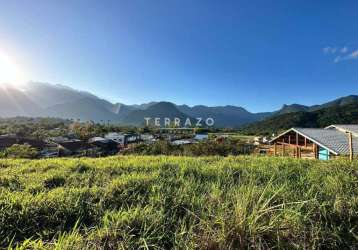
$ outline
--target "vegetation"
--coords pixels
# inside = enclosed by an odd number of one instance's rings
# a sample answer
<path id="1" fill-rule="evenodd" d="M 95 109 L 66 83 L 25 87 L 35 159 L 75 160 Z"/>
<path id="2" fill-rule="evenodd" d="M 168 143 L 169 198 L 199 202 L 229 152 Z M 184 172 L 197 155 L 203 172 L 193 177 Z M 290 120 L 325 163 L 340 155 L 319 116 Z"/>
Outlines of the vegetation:
<path id="1" fill-rule="evenodd" d="M 217 155 L 220 156 L 237 155 L 248 154 L 252 153 L 255 147 L 253 145 L 249 145 L 239 140 L 230 139 L 232 140 L 226 140 L 221 143 L 214 141 L 206 141 L 198 143 L 193 144 L 181 145 L 173 145 L 166 141 L 158 141 L 154 143 L 150 144 L 137 144 L 129 148 L 122 153 L 126 155 L 132 154 L 143 155 L 160 155 L 193 156 L 213 156 Z"/>
<path id="2" fill-rule="evenodd" d="M 286 158 L 246 157 L 210 157 L 122 156 L 96 159 L 83 158 L 79 159 L 16 160 L 0 160 L 0 247 L 24 249 L 185 249 L 236 249 L 257 248 L 320 249 L 358 248 L 358 162 L 349 162 L 344 160 L 326 161 L 301 160 Z"/>
<path id="3" fill-rule="evenodd" d="M 5 134 L 13 134 L 22 137 L 41 139 L 45 139 L 49 137 L 64 136 L 71 134 L 79 138 L 86 139 L 95 136 L 101 136 L 109 132 L 141 132 L 146 129 L 130 127 L 126 127 L 113 124 L 106 124 L 103 120 L 99 123 L 95 123 L 91 121 L 84 122 L 54 118 L 41 118 L 19 117 L 12 118 L 0 118 L 0 135 Z"/>
<path id="4" fill-rule="evenodd" d="M 161 132 L 159 128 L 155 127 L 142 127 L 124 126 L 107 122 L 102 120 L 96 123 L 92 121 L 82 122 L 75 120 L 69 120 L 54 118 L 42 118 L 20 117 L 15 117 L 13 118 L 0 118 L 0 135 L 12 134 L 21 137 L 37 139 L 45 139 L 49 137 L 64 136 L 74 136 L 74 137 L 86 140 L 92 137 L 99 136 L 103 136 L 107 133 L 111 132 L 134 133 L 145 133 L 160 134 Z M 208 129 L 204 128 L 196 128 L 195 133 L 216 132 L 236 132 L 232 129 L 220 129 L 212 128 Z"/>
<path id="5" fill-rule="evenodd" d="M 15 144 L 5 149 L 3 153 L 2 151 L 1 154 L 3 157 L 12 158 L 16 158 L 33 159 L 37 157 L 39 153 L 36 148 L 31 147 L 30 145 L 24 144 Z"/>
<path id="6" fill-rule="evenodd" d="M 14 134 L 21 137 L 30 137 L 38 139 L 43 139 L 49 136 L 57 136 L 62 135 L 66 132 L 66 128 L 70 122 L 69 120 L 65 120 L 53 118 L 40 118 L 18 117 L 13 118 L 0 118 L 0 135 L 5 134 Z"/>
<path id="7" fill-rule="evenodd" d="M 332 124 L 358 124 L 358 101 L 354 101 L 356 102 L 346 105 L 340 106 L 336 106 L 324 108 L 314 111 L 308 112 L 304 112 L 286 113 L 281 115 L 277 115 L 271 118 L 258 122 L 250 124 L 246 126 L 240 130 L 241 133 L 253 135 L 256 134 L 270 135 L 273 133 L 278 133 L 283 131 L 292 127 L 323 127 L 328 126 Z"/>

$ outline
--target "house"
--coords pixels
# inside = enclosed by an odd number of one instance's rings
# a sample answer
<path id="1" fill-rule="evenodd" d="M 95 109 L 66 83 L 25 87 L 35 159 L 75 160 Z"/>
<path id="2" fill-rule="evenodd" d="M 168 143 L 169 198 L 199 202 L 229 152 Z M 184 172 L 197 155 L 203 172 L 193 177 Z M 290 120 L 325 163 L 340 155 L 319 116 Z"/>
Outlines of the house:
<path id="1" fill-rule="evenodd" d="M 325 128 L 328 129 L 334 129 L 347 133 L 351 132 L 353 136 L 358 137 L 358 125 L 351 124 L 347 125 L 331 125 Z"/>
<path id="2" fill-rule="evenodd" d="M 30 146 L 39 150 L 42 150 L 50 146 L 49 144 L 41 140 L 28 138 L 20 138 L 18 144 L 25 144 L 30 145 Z"/>
<path id="3" fill-rule="evenodd" d="M 314 158 L 322 160 L 327 160 L 339 156 L 345 156 L 349 155 L 352 160 L 353 156 L 358 154 L 358 125 L 332 125 L 325 128 L 292 128 L 274 138 L 270 141 L 272 151 L 274 155 L 290 155 L 299 158 L 303 157 L 308 158 Z"/>
<path id="4" fill-rule="evenodd" d="M 262 143 L 265 144 L 269 143 L 269 140 L 265 135 L 262 139 Z"/>
<path id="5" fill-rule="evenodd" d="M 70 140 L 68 140 L 63 142 L 59 142 L 58 145 L 58 152 L 59 156 L 79 155 L 88 155 L 88 153 L 89 151 L 95 149 L 91 145 L 87 143 L 80 140 L 74 139 Z"/>
<path id="6" fill-rule="evenodd" d="M 257 146 L 262 144 L 266 144 L 270 141 L 266 138 L 268 137 L 254 137 L 254 141 L 253 144 Z"/>
<path id="7" fill-rule="evenodd" d="M 52 137 L 48 139 L 49 142 L 58 143 L 65 142 L 71 140 L 70 138 L 62 136 L 58 136 L 56 137 Z"/>
<path id="8" fill-rule="evenodd" d="M 141 140 L 146 142 L 150 142 L 154 140 L 155 139 L 153 135 L 151 134 L 141 134 L 140 137 Z"/>
<path id="9" fill-rule="evenodd" d="M 100 137 L 94 137 L 90 139 L 89 139 L 88 143 L 98 148 L 100 150 L 98 150 L 101 154 L 102 155 L 112 155 L 118 152 L 119 150 L 119 144 L 116 142 L 112 140 Z"/>
<path id="10" fill-rule="evenodd" d="M 118 143 L 119 144 L 124 145 L 124 146 L 130 143 L 137 142 L 139 139 L 140 141 L 140 136 L 136 134 L 119 133 L 115 132 L 111 132 L 111 133 L 106 134 L 104 138 L 112 140 Z"/>
<path id="11" fill-rule="evenodd" d="M 193 140 L 189 139 L 178 139 L 180 140 L 175 140 L 170 143 L 173 145 L 185 145 L 197 143 Z"/>
<path id="12" fill-rule="evenodd" d="M 209 136 L 208 137 L 208 133 L 197 133 L 196 135 L 195 133 L 194 139 L 199 141 L 208 140 Z"/>
<path id="13" fill-rule="evenodd" d="M 261 137 L 257 137 L 259 136 L 255 137 L 254 136 L 254 140 L 253 144 L 256 145 L 260 145 L 260 143 Z"/>
<path id="14" fill-rule="evenodd" d="M 112 140 L 120 144 L 123 144 L 124 140 L 124 134 L 115 132 L 109 132 L 111 133 L 107 133 L 104 137 L 104 138 Z"/>
<path id="15" fill-rule="evenodd" d="M 154 143 L 154 142 L 158 141 L 158 137 L 160 136 L 156 136 L 151 134 L 141 134 L 140 136 L 140 140 L 145 143 L 148 144 Z"/>

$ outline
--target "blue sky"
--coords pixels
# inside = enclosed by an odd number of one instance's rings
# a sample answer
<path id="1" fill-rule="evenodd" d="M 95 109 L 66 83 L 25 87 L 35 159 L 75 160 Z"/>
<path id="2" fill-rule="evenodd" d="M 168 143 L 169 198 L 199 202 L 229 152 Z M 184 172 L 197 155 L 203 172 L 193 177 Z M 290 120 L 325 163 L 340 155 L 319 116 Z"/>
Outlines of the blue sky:
<path id="1" fill-rule="evenodd" d="M 284 103 L 316 104 L 331 100 L 338 97 L 358 93 L 358 1 L 256 1 L 164 0 L 92 1 L 88 0 L 62 1 L 4 1 L 0 0 L 0 49 L 13 58 L 30 80 L 64 84 L 79 89 L 87 90 L 115 102 L 123 102 L 129 104 L 165 100 L 179 104 L 236 105 L 242 106 L 253 112 L 277 110 Z"/>

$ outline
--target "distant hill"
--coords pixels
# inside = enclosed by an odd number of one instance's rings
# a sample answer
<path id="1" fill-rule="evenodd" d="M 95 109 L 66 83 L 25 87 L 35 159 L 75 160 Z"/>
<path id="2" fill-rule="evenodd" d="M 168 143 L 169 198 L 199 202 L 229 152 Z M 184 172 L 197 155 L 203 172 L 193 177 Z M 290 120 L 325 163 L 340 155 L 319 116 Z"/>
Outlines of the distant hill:
<path id="1" fill-rule="evenodd" d="M 270 113 L 256 113 L 258 114 L 248 112 L 247 110 L 241 107 L 226 105 L 228 106 L 220 106 L 210 107 L 202 105 L 198 105 L 196 106 L 190 107 L 186 105 L 177 106 L 180 111 L 192 117 L 198 117 L 205 118 L 210 117 L 214 119 L 216 127 L 229 127 L 236 128 L 251 122 L 260 120 L 272 114 Z"/>
<path id="2" fill-rule="evenodd" d="M 42 108 L 47 108 L 59 104 L 67 103 L 84 98 L 99 99 L 98 97 L 87 92 L 83 91 L 79 91 L 69 87 L 63 85 L 55 84 L 55 85 L 47 83 L 35 82 L 29 82 L 21 88 L 22 92 L 24 93 L 37 103 L 36 104 Z"/>
<path id="3" fill-rule="evenodd" d="M 106 107 L 107 103 L 104 102 L 100 99 L 94 99 L 86 97 L 80 99 L 65 103 L 52 106 L 44 110 L 42 116 L 45 116 L 62 118 L 75 119 L 73 120 L 79 119 L 83 121 L 90 121 L 90 120 L 98 122 L 109 122 L 107 121 L 115 122 L 119 122 L 119 116 L 111 111 Z"/>
<path id="4" fill-rule="evenodd" d="M 309 107 L 309 111 L 313 111 L 318 110 L 324 108 L 338 106 L 342 106 L 354 103 L 358 101 L 358 95 L 350 95 L 348 96 L 339 98 L 329 102 L 325 103 L 321 105 L 317 105 L 311 106 Z"/>
<path id="5" fill-rule="evenodd" d="M 79 119 L 83 121 L 91 120 L 98 122 L 104 121 L 108 122 L 119 123 L 126 125 L 142 126 L 144 122 L 144 117 L 172 118 L 176 117 L 184 120 L 188 117 L 193 118 L 199 117 L 204 118 L 213 117 L 217 127 L 224 127 L 237 128 L 247 123 L 263 119 L 272 113 L 251 113 L 241 107 L 229 106 L 210 107 L 202 105 L 191 107 L 184 105 L 177 105 L 167 102 L 151 102 L 142 104 L 128 105 L 121 103 L 111 103 L 92 94 L 84 91 L 80 91 L 63 85 L 55 85 L 47 83 L 35 82 L 29 82 L 20 89 L 9 86 L 1 86 L 0 91 L 0 117 L 31 116 L 54 117 L 73 119 Z"/>
<path id="6" fill-rule="evenodd" d="M 112 112 L 121 117 L 128 115 L 131 112 L 135 110 L 137 110 L 138 109 L 130 105 L 126 105 L 121 103 L 115 103 L 112 108 Z"/>
<path id="7" fill-rule="evenodd" d="M 154 118 L 160 118 L 163 125 L 164 119 L 164 118 L 168 118 L 172 120 L 173 122 L 174 118 L 178 118 L 184 123 L 186 119 L 191 117 L 183 113 L 178 110 L 177 106 L 172 103 L 168 102 L 159 102 L 149 106 L 145 109 L 135 110 L 131 112 L 130 112 L 125 116 L 120 119 L 120 122 L 124 124 L 131 125 L 144 125 L 145 123 L 144 117 L 145 118 L 152 118 L 152 123 Z"/>
<path id="8" fill-rule="evenodd" d="M 342 97 L 326 103 L 319 105 L 308 106 L 297 104 L 289 104 L 291 105 L 284 104 L 281 109 L 276 112 L 273 112 L 273 115 L 277 115 L 302 111 L 314 111 L 325 108 L 337 106 L 342 106 L 353 103 L 357 101 L 358 101 L 358 95 L 349 95 L 351 96 Z"/>
<path id="9" fill-rule="evenodd" d="M 245 134 L 263 134 L 270 135 L 273 133 L 278 133 L 281 131 L 288 129 L 292 127 L 324 127 L 333 124 L 358 124 L 358 101 L 351 100 L 348 104 L 342 105 L 342 102 L 330 102 L 333 104 L 313 111 L 301 111 L 292 113 L 288 113 L 274 116 L 265 120 L 253 123 L 245 126 L 240 131 Z"/>
<path id="10" fill-rule="evenodd" d="M 11 86 L 2 85 L 0 88 L 0 117 L 4 117 L 27 116 L 36 116 L 36 114 L 40 114 L 42 112 L 42 108 L 39 106 L 31 95 L 28 95 L 22 91 Z"/>
<path id="11" fill-rule="evenodd" d="M 310 107 L 303 105 L 298 104 L 294 104 L 288 105 L 284 104 L 282 107 L 275 115 L 285 114 L 290 113 L 302 111 L 307 111 L 311 108 Z"/>
<path id="12" fill-rule="evenodd" d="M 126 125 L 143 126 L 145 117 L 172 118 L 177 117 L 182 119 L 199 117 L 204 119 L 209 117 L 215 119 L 215 127 L 224 128 L 239 128 L 248 124 L 253 123 L 285 114 L 291 114 L 297 112 L 311 112 L 330 107 L 335 107 L 344 106 L 358 101 L 358 95 L 353 95 L 340 98 L 323 104 L 308 106 L 297 104 L 283 105 L 282 109 L 272 112 L 251 113 L 242 107 L 229 105 L 225 106 L 217 106 L 211 107 L 202 105 L 198 105 L 191 107 L 187 105 L 178 105 L 168 102 L 151 102 L 142 104 L 128 105 L 121 103 L 112 103 L 85 91 L 81 91 L 62 85 L 37 82 L 30 82 L 20 88 L 9 85 L 0 85 L 0 117 L 13 117 L 17 116 L 40 117 L 54 117 L 72 119 L 79 119 L 83 121 L 87 121 L 120 123 Z"/>

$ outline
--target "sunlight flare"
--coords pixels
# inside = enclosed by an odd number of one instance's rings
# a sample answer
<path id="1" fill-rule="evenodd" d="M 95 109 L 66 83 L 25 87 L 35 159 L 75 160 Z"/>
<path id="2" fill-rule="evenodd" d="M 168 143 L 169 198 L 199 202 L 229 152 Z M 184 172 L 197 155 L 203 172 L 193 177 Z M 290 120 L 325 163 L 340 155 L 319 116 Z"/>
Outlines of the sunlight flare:
<path id="1" fill-rule="evenodd" d="M 24 72 L 21 71 L 16 62 L 12 58 L 1 51 L 0 52 L 0 84 L 8 84 L 19 85 L 25 83 L 26 79 L 25 78 Z"/>

